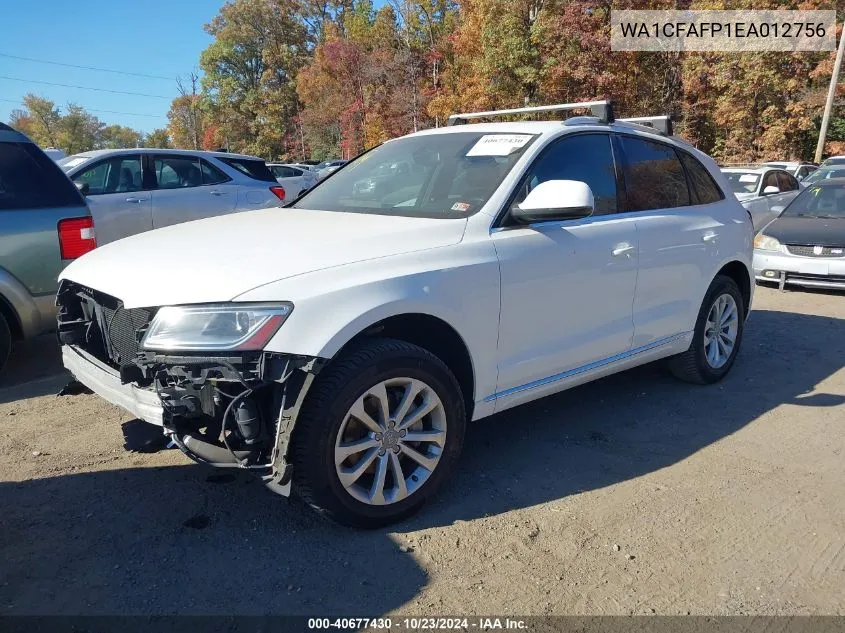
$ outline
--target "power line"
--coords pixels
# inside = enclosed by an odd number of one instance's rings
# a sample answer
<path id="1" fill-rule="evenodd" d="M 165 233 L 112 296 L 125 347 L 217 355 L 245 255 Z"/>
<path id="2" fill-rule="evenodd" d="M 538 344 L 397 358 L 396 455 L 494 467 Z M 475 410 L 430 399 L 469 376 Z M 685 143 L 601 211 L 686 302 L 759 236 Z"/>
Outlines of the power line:
<path id="1" fill-rule="evenodd" d="M 3 53 L 0 53 L 0 57 L 4 57 L 14 59 L 73 68 L 112 73 L 117 74 L 154 79 L 173 81 L 174 77 L 168 77 L 164 76 L 141 73 L 111 69 L 89 66 L 72 64 L 61 62 L 31 58 Z"/>
<path id="2" fill-rule="evenodd" d="M 99 109 L 89 108 L 81 105 L 86 111 L 94 112 L 114 114 L 145 117 L 158 118 L 166 118 L 166 115 L 158 115 L 143 113 L 138 113 L 118 111 Z M 20 101 L 9 99 L 0 99 L 0 101 L 11 103 L 24 106 L 27 105 Z"/>
<path id="3" fill-rule="evenodd" d="M 170 97 L 152 94 L 127 91 L 123 91 L 92 87 L 49 82 L 37 80 L 25 79 L 0 75 L 0 79 L 4 79 L 21 82 L 47 85 L 51 86 L 71 88 L 82 89 L 117 94 L 156 98 L 169 99 Z"/>

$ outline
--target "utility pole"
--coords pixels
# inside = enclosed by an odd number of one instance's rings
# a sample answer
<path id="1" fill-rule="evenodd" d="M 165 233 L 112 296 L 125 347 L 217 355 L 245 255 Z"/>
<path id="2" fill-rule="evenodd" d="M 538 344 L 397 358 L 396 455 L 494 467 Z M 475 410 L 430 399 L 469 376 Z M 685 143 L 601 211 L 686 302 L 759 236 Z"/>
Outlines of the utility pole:
<path id="1" fill-rule="evenodd" d="M 816 150 L 814 161 L 817 164 L 821 162 L 823 150 L 828 129 L 829 121 L 837 88 L 840 69 L 845 51 L 845 30 L 844 28 L 840 36 L 840 41 L 837 54 L 835 61 L 821 126 L 818 143 Z"/>

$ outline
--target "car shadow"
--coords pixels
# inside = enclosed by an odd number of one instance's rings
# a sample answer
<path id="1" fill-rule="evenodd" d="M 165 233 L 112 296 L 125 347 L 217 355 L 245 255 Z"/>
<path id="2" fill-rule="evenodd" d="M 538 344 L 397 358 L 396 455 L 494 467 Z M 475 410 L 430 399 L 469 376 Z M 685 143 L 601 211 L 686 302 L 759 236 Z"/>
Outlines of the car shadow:
<path id="1" fill-rule="evenodd" d="M 423 512 L 387 530 L 357 531 L 326 522 L 295 499 L 287 502 L 272 495 L 247 474 L 208 469 L 195 465 L 127 468 L 0 483 L 0 606 L 5 614 L 171 614 L 380 614 L 403 607 L 428 585 L 427 571 L 405 547 L 405 533 L 551 502 L 579 492 L 608 486 L 667 467 L 734 433 L 779 405 L 830 407 L 842 405 L 845 397 L 818 388 L 821 382 L 842 368 L 845 357 L 845 320 L 772 311 L 752 312 L 742 353 L 728 379 L 715 386 L 693 386 L 676 381 L 657 363 L 598 381 L 470 425 L 460 470 Z"/>
<path id="2" fill-rule="evenodd" d="M 48 334 L 36 338 L 18 342 L 13 345 L 10 356 L 0 375 L 0 404 L 21 399 L 56 393 L 71 379 L 70 375 L 62 366 L 60 349 L 55 334 Z"/>

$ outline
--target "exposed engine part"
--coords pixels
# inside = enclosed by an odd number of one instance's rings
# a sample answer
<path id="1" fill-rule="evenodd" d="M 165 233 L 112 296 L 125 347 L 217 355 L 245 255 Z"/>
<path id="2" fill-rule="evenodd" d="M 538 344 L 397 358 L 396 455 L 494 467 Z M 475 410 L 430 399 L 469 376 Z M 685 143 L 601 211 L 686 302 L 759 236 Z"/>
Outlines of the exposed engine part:
<path id="1" fill-rule="evenodd" d="M 234 412 L 235 420 L 241 435 L 247 445 L 253 445 L 263 440 L 262 427 L 260 415 L 257 407 L 251 399 L 247 398 L 239 402 Z"/>

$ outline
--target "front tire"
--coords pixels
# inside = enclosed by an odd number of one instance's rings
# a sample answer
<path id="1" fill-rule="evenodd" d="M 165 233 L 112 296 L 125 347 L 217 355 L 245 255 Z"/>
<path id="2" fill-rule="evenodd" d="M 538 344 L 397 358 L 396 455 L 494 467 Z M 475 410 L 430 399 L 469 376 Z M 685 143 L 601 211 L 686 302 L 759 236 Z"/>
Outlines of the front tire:
<path id="1" fill-rule="evenodd" d="M 0 313 L 0 371 L 1 373 L 6 364 L 10 355 L 12 342 L 12 337 L 9 325 L 4 316 Z"/>
<path id="2" fill-rule="evenodd" d="M 394 339 L 370 339 L 362 342 L 335 359 L 320 373 L 307 396 L 295 428 L 292 449 L 294 488 L 302 498 L 314 508 L 342 524 L 371 528 L 398 521 L 416 512 L 455 468 L 462 448 L 466 423 L 465 405 L 457 380 L 442 360 L 420 347 Z"/>
<path id="3" fill-rule="evenodd" d="M 746 309 L 741 293 L 735 281 L 729 277 L 720 274 L 712 282 L 706 294 L 698 315 L 692 341 L 688 350 L 669 359 L 668 365 L 672 374 L 679 379 L 696 384 L 712 384 L 725 377 L 733 365 L 741 345 L 744 328 Z"/>

